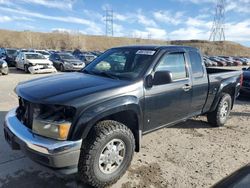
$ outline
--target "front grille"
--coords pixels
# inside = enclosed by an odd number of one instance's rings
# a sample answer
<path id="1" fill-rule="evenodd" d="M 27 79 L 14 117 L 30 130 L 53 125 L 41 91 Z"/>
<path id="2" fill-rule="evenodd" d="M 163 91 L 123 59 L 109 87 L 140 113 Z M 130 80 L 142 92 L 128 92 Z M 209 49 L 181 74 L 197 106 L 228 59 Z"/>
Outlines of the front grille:
<path id="1" fill-rule="evenodd" d="M 24 125 L 30 129 L 32 129 L 33 117 L 33 107 L 32 103 L 29 102 L 20 97 L 19 98 L 19 106 L 16 111 L 17 117 Z"/>

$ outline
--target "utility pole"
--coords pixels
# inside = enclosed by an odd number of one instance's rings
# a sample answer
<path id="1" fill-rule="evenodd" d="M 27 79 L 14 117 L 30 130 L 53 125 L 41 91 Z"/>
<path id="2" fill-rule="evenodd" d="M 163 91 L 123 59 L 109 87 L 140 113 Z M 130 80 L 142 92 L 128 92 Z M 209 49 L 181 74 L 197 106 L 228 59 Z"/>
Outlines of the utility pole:
<path id="1" fill-rule="evenodd" d="M 106 36 L 112 36 L 114 35 L 113 26 L 113 11 L 112 9 L 108 9 L 107 7 L 105 15 L 106 27 Z"/>
<path id="2" fill-rule="evenodd" d="M 214 20 L 210 37 L 209 38 L 210 41 L 225 41 L 225 8 L 225 0 L 217 0 L 217 4 L 216 6 Z"/>
<path id="3" fill-rule="evenodd" d="M 214 19 L 211 32 L 209 39 L 211 41 L 225 41 L 225 33 L 224 29 L 225 15 L 225 0 L 217 0 L 217 4 L 216 6 Z"/>

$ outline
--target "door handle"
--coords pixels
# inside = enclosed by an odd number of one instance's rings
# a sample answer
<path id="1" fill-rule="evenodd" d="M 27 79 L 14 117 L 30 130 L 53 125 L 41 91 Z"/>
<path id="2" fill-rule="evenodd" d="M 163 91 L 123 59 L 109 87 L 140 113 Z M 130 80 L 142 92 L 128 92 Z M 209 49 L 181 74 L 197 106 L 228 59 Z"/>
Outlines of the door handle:
<path id="1" fill-rule="evenodd" d="M 183 90 L 187 92 L 188 91 L 192 88 L 192 86 L 188 84 L 185 84 L 182 88 Z"/>

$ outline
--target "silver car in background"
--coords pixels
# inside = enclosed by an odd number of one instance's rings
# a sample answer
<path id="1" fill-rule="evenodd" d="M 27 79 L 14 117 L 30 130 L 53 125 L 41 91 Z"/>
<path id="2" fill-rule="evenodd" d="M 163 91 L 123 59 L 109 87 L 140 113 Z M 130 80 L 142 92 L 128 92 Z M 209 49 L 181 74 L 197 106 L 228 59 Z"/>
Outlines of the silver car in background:
<path id="1" fill-rule="evenodd" d="M 42 54 L 38 53 L 30 52 L 21 52 L 16 59 L 16 68 L 24 70 L 26 73 L 30 73 L 29 72 L 33 74 L 38 73 L 48 73 L 57 72 L 51 61 L 45 58 Z"/>

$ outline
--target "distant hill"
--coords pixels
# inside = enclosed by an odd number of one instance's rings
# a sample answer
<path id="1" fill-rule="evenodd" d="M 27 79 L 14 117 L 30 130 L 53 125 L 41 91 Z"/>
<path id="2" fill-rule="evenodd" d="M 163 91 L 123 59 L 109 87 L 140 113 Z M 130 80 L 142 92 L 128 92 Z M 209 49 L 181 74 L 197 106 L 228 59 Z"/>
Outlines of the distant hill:
<path id="1" fill-rule="evenodd" d="M 204 54 L 211 55 L 221 55 L 244 56 L 250 56 L 250 48 L 246 47 L 234 42 L 224 41 L 226 42 L 211 42 L 203 40 L 190 40 L 170 41 L 156 40 L 135 38 L 115 37 L 97 36 L 77 34 L 61 33 L 57 32 L 47 33 L 24 31 L 20 32 L 18 31 L 0 30 L 0 47 L 26 48 L 47 49 L 72 49 L 79 48 L 85 50 L 105 50 L 112 47 L 126 45 L 152 44 L 165 45 L 182 45 L 193 46 L 199 48 Z"/>

